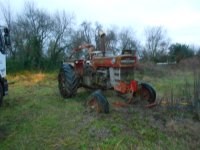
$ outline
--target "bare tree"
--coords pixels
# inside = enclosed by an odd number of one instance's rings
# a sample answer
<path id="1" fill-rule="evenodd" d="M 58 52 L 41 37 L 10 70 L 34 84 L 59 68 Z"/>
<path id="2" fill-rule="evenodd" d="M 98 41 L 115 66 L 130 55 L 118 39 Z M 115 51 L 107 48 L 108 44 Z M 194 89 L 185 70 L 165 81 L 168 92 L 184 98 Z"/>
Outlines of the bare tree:
<path id="1" fill-rule="evenodd" d="M 85 43 L 90 44 L 94 41 L 95 37 L 94 28 L 93 30 L 92 24 L 91 22 L 83 21 L 80 25 L 78 30 L 73 30 L 73 34 L 71 36 L 71 49 L 79 46 Z"/>
<path id="2" fill-rule="evenodd" d="M 167 31 L 162 27 L 160 26 L 158 26 L 153 27 L 149 27 L 145 29 L 145 33 L 146 43 L 145 48 L 147 53 L 148 51 L 151 60 L 154 61 L 156 61 L 157 57 L 162 54 L 165 53 L 169 46 L 170 40 L 167 35 Z"/>
<path id="3" fill-rule="evenodd" d="M 19 16 L 18 17 L 16 27 L 17 31 L 15 32 L 18 33 L 15 40 L 17 41 L 16 44 L 20 44 L 15 46 L 22 48 L 17 50 L 19 50 L 19 56 L 25 67 L 34 66 L 32 67 L 40 68 L 42 63 L 44 52 L 44 48 L 46 47 L 48 40 L 50 36 L 50 32 L 52 31 L 52 22 L 49 14 L 43 10 L 37 9 L 34 3 L 26 3 L 25 6 L 24 14 Z"/>
<path id="4" fill-rule="evenodd" d="M 137 48 L 138 43 L 136 39 L 135 34 L 133 30 L 134 29 L 129 28 L 126 28 L 122 29 L 119 35 L 119 41 L 120 47 L 119 45 L 120 49 L 124 50 L 122 49 L 127 49 L 136 50 Z"/>
<path id="5" fill-rule="evenodd" d="M 2 16 L 3 17 L 7 27 L 10 29 L 11 29 L 12 20 L 14 19 L 12 19 L 13 17 L 11 9 L 10 1 L 8 0 L 5 4 L 1 2 L 0 3 L 0 8 Z"/>
<path id="6" fill-rule="evenodd" d="M 116 32 L 115 28 L 110 28 L 112 29 L 108 29 L 106 33 L 106 48 L 111 50 L 115 50 L 114 51 L 117 49 L 118 37 L 117 30 Z"/>
<path id="7" fill-rule="evenodd" d="M 91 43 L 94 36 L 94 31 L 92 27 L 92 23 L 91 22 L 83 21 L 80 26 L 82 28 L 80 30 L 82 35 L 84 38 L 84 42 L 89 43 Z"/>
<path id="8" fill-rule="evenodd" d="M 59 60 L 59 57 L 63 57 L 64 55 L 65 50 L 69 48 L 71 46 L 69 46 L 71 41 L 72 31 L 72 27 L 74 19 L 73 15 L 67 14 L 66 13 L 64 10 L 61 14 L 60 12 L 55 13 L 55 14 L 53 18 L 53 27 L 51 33 L 51 39 L 49 45 L 48 52 L 51 62 L 54 63 Z"/>

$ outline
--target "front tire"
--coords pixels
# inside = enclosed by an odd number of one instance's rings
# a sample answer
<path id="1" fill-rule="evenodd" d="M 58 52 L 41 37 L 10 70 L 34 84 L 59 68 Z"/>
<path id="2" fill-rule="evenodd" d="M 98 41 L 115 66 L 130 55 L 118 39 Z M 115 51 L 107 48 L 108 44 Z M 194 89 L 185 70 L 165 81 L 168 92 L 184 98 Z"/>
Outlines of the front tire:
<path id="1" fill-rule="evenodd" d="M 102 94 L 101 90 L 96 90 L 98 91 L 93 92 L 90 96 L 87 101 L 87 105 L 86 103 L 87 107 L 91 110 L 95 110 L 98 113 L 104 113 L 108 114 L 109 112 L 109 103 L 105 96 Z"/>
<path id="2" fill-rule="evenodd" d="M 147 101 L 151 104 L 155 102 L 156 98 L 156 93 L 153 87 L 150 85 L 146 83 L 141 83 L 141 99 Z"/>
<path id="3" fill-rule="evenodd" d="M 63 98 L 69 98 L 75 95 L 77 91 L 79 84 L 79 80 L 75 72 L 73 67 L 69 64 L 63 64 L 60 70 L 58 77 L 58 85 L 60 93 Z"/>

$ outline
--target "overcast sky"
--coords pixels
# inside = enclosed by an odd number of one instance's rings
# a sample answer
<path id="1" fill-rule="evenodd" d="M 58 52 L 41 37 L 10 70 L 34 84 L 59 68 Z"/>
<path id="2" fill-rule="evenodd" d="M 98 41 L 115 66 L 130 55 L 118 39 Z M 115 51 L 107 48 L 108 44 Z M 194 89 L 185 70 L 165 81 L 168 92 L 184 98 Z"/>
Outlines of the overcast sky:
<path id="1" fill-rule="evenodd" d="M 148 26 L 162 26 L 166 28 L 168 32 L 168 36 L 171 38 L 172 42 L 179 42 L 187 44 L 194 44 L 200 46 L 200 0 L 31 0 L 36 3 L 39 8 L 43 8 L 51 12 L 55 12 L 57 10 L 64 10 L 67 12 L 75 14 L 77 23 L 80 23 L 85 20 L 93 22 L 97 21 L 107 27 L 111 25 L 115 25 L 119 27 L 132 27 L 136 32 L 138 39 L 143 40 L 144 28 Z M 20 12 L 24 6 L 25 0 L 10 0 L 11 6 L 15 12 Z M 4 3 L 9 1 L 7 0 L 0 0 L 0 1 Z"/>

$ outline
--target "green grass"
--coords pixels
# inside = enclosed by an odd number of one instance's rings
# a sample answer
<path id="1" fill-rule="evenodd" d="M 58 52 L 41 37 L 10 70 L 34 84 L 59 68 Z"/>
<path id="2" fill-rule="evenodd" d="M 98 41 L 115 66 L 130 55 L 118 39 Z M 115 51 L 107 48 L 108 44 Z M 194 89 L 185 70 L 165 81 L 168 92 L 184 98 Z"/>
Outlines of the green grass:
<path id="1" fill-rule="evenodd" d="M 197 121 L 195 128 L 189 129 L 181 123 L 177 122 L 170 124 L 172 113 L 156 108 L 149 110 L 137 105 L 126 108 L 116 108 L 111 105 L 112 102 L 121 99 L 117 97 L 111 92 L 106 93 L 107 97 L 110 102 L 110 114 L 98 114 L 86 111 L 84 104 L 86 99 L 90 93 L 85 90 L 81 89 L 74 98 L 66 99 L 61 98 L 57 86 L 57 73 L 32 73 L 26 72 L 22 74 L 11 75 L 8 77 L 9 81 L 16 83 L 10 85 L 9 90 L 9 96 L 5 97 L 3 106 L 0 110 L 0 149 L 5 150 L 9 149 L 24 150 L 28 149 L 32 150 L 39 149 L 67 149 L 71 150 L 76 149 L 103 149 L 107 150 L 114 149 L 124 150 L 137 149 L 194 149 L 200 146 L 199 137 L 198 133 L 200 124 Z M 150 76 L 143 77 L 147 79 L 156 87 L 157 91 L 161 97 L 163 96 L 170 84 L 169 81 L 173 80 L 173 84 L 182 85 L 185 83 L 177 76 L 159 78 L 154 78 Z M 185 124 L 189 119 L 191 122 L 191 114 L 186 120 L 182 120 Z"/>
<path id="2" fill-rule="evenodd" d="M 186 86 L 186 79 L 188 83 L 188 87 L 192 89 L 193 87 L 193 77 L 194 75 L 192 71 L 170 70 L 172 69 L 159 69 L 161 70 L 157 73 L 155 72 L 150 74 L 147 72 L 144 74 L 136 73 L 136 79 L 144 81 L 152 84 L 156 90 L 157 92 L 158 97 L 170 97 L 171 95 L 171 90 L 173 90 L 173 93 L 176 98 L 184 97 L 185 95 L 184 91 Z M 161 74 L 163 75 L 160 75 Z"/>

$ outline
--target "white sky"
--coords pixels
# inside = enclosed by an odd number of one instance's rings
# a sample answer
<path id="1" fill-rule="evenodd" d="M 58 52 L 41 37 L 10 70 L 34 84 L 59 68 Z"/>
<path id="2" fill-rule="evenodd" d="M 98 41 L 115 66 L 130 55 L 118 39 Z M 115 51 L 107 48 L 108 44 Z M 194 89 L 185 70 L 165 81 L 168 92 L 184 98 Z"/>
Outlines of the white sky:
<path id="1" fill-rule="evenodd" d="M 115 25 L 119 27 L 132 27 L 136 32 L 137 36 L 139 40 L 143 40 L 144 35 L 144 28 L 148 26 L 162 26 L 167 29 L 169 38 L 170 37 L 173 42 L 178 42 L 188 44 L 194 44 L 200 46 L 200 0 L 31 0 L 36 3 L 39 8 L 43 8 L 51 12 L 55 12 L 57 10 L 64 10 L 67 12 L 75 14 L 77 23 L 80 23 L 85 20 L 93 22 L 97 21 L 107 27 L 111 25 Z M 11 6 L 15 12 L 21 11 L 24 5 L 24 0 L 10 0 Z M 8 0 L 0 0 L 0 5 L 3 1 L 3 3 L 8 2 Z"/>

